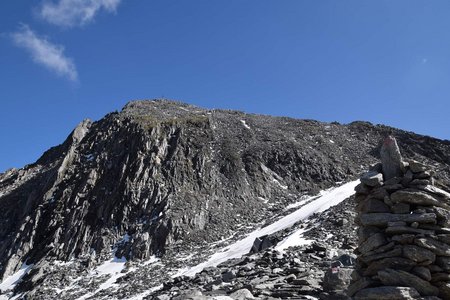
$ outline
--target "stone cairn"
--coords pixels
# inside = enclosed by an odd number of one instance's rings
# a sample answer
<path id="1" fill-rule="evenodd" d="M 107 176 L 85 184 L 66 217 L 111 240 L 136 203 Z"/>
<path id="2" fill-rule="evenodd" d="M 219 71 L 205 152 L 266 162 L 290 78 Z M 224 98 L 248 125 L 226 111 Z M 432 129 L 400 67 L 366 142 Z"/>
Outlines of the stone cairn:
<path id="1" fill-rule="evenodd" d="M 356 196 L 359 247 L 355 250 L 358 257 L 355 271 L 347 293 L 354 300 L 411 299 L 426 299 L 431 300 L 450 299 L 450 194 L 434 186 L 433 172 L 425 165 L 416 161 L 403 161 L 395 138 L 389 136 L 384 140 L 381 150 L 381 162 L 371 167 L 369 171 L 361 177 L 361 183 L 355 188 Z"/>

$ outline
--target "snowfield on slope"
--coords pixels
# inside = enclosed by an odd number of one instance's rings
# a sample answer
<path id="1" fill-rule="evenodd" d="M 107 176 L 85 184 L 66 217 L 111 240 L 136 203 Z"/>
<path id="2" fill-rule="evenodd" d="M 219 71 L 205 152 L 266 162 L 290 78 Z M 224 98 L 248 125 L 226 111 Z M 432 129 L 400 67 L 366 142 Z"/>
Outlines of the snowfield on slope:
<path id="1" fill-rule="evenodd" d="M 354 194 L 354 189 L 360 180 L 349 182 L 340 186 L 323 191 L 317 196 L 310 197 L 311 199 L 318 198 L 303 206 L 294 212 L 267 226 L 256 230 L 252 232 L 243 239 L 225 247 L 220 251 L 212 256 L 206 261 L 193 267 L 184 269 L 177 273 L 174 277 L 182 275 L 189 276 L 193 276 L 197 273 L 202 271 L 205 267 L 215 266 L 232 258 L 237 258 L 241 257 L 249 252 L 255 239 L 262 236 L 271 234 L 290 227 L 299 221 L 307 218 L 315 213 L 322 212 L 338 204 Z M 299 237 L 301 231 L 297 231 L 288 237 L 278 245 L 280 250 L 306 242 L 305 240 Z"/>

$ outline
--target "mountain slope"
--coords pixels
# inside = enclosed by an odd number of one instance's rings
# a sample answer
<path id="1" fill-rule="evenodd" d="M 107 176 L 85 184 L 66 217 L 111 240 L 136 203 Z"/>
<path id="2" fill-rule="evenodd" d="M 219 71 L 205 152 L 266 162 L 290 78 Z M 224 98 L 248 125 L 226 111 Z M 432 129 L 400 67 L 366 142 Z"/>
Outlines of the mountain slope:
<path id="1" fill-rule="evenodd" d="M 47 151 L 36 163 L 0 174 L 0 278 L 13 274 L 21 268 L 24 263 L 38 265 L 48 261 L 69 261 L 74 258 L 83 263 L 84 268 L 94 266 L 109 258 L 113 249 L 116 256 L 132 261 L 147 260 L 154 256 L 167 257 L 184 250 L 219 241 L 236 233 L 250 231 L 254 224 L 260 224 L 272 216 L 282 213 L 284 208 L 306 194 L 314 194 L 339 182 L 352 180 L 376 158 L 381 137 L 390 131 L 396 136 L 406 156 L 428 162 L 439 170 L 438 177 L 449 180 L 450 142 L 362 122 L 357 122 L 347 125 L 322 123 L 317 121 L 247 114 L 241 112 L 220 110 L 208 110 L 173 101 L 157 100 L 129 102 L 120 113 L 112 113 L 97 122 L 84 121 L 72 132 L 64 143 Z M 22 291 L 33 289 L 48 276 L 44 274 L 35 280 L 26 280 L 17 288 Z"/>

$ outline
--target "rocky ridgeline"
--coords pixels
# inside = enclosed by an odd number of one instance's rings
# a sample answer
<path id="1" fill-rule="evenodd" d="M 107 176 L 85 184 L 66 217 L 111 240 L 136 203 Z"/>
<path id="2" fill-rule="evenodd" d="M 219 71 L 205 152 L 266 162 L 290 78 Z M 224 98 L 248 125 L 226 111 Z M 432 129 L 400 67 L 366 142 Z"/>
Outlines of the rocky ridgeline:
<path id="1" fill-rule="evenodd" d="M 93 282 L 88 272 L 114 256 L 127 258 L 127 264 L 138 268 L 119 279 L 120 289 L 109 288 L 98 293 L 116 297 L 129 296 L 147 289 L 151 281 L 152 286 L 166 280 L 168 272 L 154 272 L 152 264 L 143 269 L 140 263 L 156 256 L 167 266 L 181 268 L 199 263 L 214 250 L 205 247 L 252 231 L 265 222 L 269 223 L 284 213 L 287 206 L 307 194 L 311 195 L 345 181 L 352 180 L 368 165 L 375 162 L 378 155 L 378 140 L 391 130 L 401 143 L 405 157 L 425 162 L 436 170 L 436 179 L 449 185 L 450 179 L 450 142 L 365 122 L 355 122 L 346 125 L 251 114 L 236 111 L 207 109 L 169 100 L 132 101 L 119 112 L 110 113 L 100 120 L 82 122 L 61 145 L 49 149 L 35 163 L 0 174 L 0 282 L 21 269 L 24 263 L 30 266 L 29 271 L 14 288 L 0 291 L 0 296 L 24 294 L 28 299 L 76 299 L 88 290 L 93 293 L 109 276 Z M 66 262 L 77 267 L 69 279 L 63 280 Z M 184 261 L 179 253 L 195 254 L 191 262 Z M 314 239 L 323 239 L 327 237 L 317 235 Z"/>
<path id="2" fill-rule="evenodd" d="M 358 216 L 357 221 L 360 226 L 358 233 L 359 239 L 357 268 L 351 285 L 348 289 L 348 294 L 357 300 L 404 299 L 450 299 L 450 194 L 436 187 L 433 178 L 434 172 L 427 166 L 416 161 L 403 161 L 394 137 L 387 137 L 381 149 L 381 158 L 382 162 L 372 167 L 369 172 L 362 176 L 360 185 L 355 188 Z"/>

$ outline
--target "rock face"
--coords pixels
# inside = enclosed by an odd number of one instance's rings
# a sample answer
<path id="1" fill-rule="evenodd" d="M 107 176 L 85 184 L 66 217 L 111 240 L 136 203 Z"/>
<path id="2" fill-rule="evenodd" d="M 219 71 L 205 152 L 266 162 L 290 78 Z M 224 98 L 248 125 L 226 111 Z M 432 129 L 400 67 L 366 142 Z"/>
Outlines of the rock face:
<path id="1" fill-rule="evenodd" d="M 419 297 L 433 296 L 433 299 L 450 299 L 444 287 L 450 279 L 450 274 L 447 262 L 450 255 L 450 240 L 445 238 L 450 231 L 450 227 L 447 221 L 450 213 L 450 199 L 445 192 L 434 187 L 433 172 L 423 164 L 415 161 L 403 163 L 395 139 L 388 137 L 383 144 L 381 150 L 383 181 L 374 182 L 373 178 L 378 178 L 374 171 L 362 176 L 361 186 L 356 188 L 359 214 L 357 220 L 360 225 L 358 256 L 358 263 L 352 286 L 348 289 L 349 295 L 357 299 L 415 299 Z M 373 199 L 380 199 L 392 211 L 380 213 L 376 205 L 369 205 Z M 361 281 L 369 284 L 362 285 Z"/>
<path id="2" fill-rule="evenodd" d="M 0 280 L 19 270 L 24 263 L 35 266 L 16 291 L 26 291 L 40 287 L 51 279 L 65 277 L 60 274 L 40 270 L 51 261 L 77 261 L 82 269 L 94 266 L 111 257 L 111 253 L 131 261 L 145 260 L 153 256 L 162 257 L 201 245 L 219 241 L 234 234 L 238 225 L 247 228 L 265 221 L 305 194 L 314 194 L 339 182 L 353 179 L 366 166 L 375 161 L 379 147 L 376 143 L 386 131 L 393 131 L 405 151 L 404 156 L 435 165 L 440 171 L 435 178 L 442 182 L 449 182 L 450 142 L 362 122 L 355 122 L 348 125 L 247 114 L 241 112 L 220 110 L 209 110 L 173 101 L 132 101 L 119 112 L 109 114 L 99 121 L 83 121 L 69 136 L 64 143 L 49 150 L 35 163 L 0 174 Z M 371 192 L 374 200 L 364 211 L 369 214 L 375 206 L 380 213 L 388 213 L 381 203 L 386 195 L 398 190 L 399 185 L 407 184 L 411 188 L 430 188 L 424 184 L 432 181 L 426 171 L 413 173 L 424 167 L 413 163 L 401 182 L 390 183 L 377 172 L 370 185 L 360 187 Z M 414 220 L 418 228 L 408 226 L 408 230 L 436 231 L 435 227 L 449 219 L 443 206 L 423 213 L 436 216 L 436 224 Z M 401 200 L 393 205 L 403 212 L 418 205 Z M 440 245 L 426 240 L 417 240 L 413 246 L 421 243 L 440 250 Z M 406 233 L 396 235 L 404 241 Z M 336 225 L 344 228 L 345 220 Z M 445 235 L 438 243 L 446 243 Z M 424 189 L 427 194 L 437 194 Z"/>

